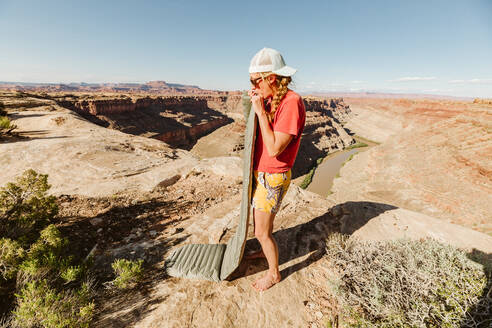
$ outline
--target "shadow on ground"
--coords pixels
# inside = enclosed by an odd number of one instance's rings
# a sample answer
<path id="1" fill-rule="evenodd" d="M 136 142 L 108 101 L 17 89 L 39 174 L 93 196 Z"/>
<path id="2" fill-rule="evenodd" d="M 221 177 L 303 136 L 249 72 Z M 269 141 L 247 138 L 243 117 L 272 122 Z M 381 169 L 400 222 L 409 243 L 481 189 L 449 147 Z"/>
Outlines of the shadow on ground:
<path id="1" fill-rule="evenodd" d="M 331 208 L 324 214 L 315 218 L 308 222 L 300 224 L 296 226 L 274 232 L 274 237 L 278 243 L 279 251 L 279 264 L 281 265 L 305 256 L 309 254 L 307 258 L 288 267 L 282 270 L 281 274 L 284 279 L 293 273 L 304 268 L 320 259 L 324 255 L 325 251 L 326 240 L 330 234 L 335 233 L 351 234 L 372 219 L 387 211 L 395 209 L 398 207 L 386 204 L 370 202 L 347 202 L 335 206 Z M 239 267 L 232 275 L 231 280 L 250 275 L 266 270 L 269 267 L 264 259 L 246 260 L 244 258 Z M 260 249 L 260 245 L 256 239 L 251 239 L 246 242 L 245 253 Z M 350 212 L 350 220 L 347 219 Z"/>
<path id="2" fill-rule="evenodd" d="M 488 328 L 492 327 L 492 253 L 486 253 L 475 249 L 467 255 L 470 259 L 482 265 L 484 269 L 484 273 L 487 278 L 486 284 L 477 303 L 469 309 L 466 312 L 460 326 L 462 328 L 476 327 L 479 328 Z"/>
<path id="3" fill-rule="evenodd" d="M 146 313 L 152 310 L 153 305 L 161 303 L 164 299 L 150 297 L 153 287 L 168 278 L 158 264 L 170 248 L 185 241 L 190 236 L 182 233 L 182 229 L 172 228 L 175 224 L 188 220 L 188 216 L 181 216 L 182 213 L 197 205 L 193 202 L 185 200 L 168 199 L 158 194 L 151 194 L 144 200 L 129 199 L 125 196 L 119 197 L 92 198 L 83 196 L 61 195 L 58 199 L 61 210 L 56 219 L 61 232 L 69 238 L 70 251 L 78 263 L 90 254 L 93 256 L 92 274 L 97 292 L 95 297 L 96 313 L 93 327 L 128 327 Z M 144 259 L 144 280 L 133 289 L 127 290 L 118 290 L 109 282 L 115 277 L 110 264 L 116 259 L 122 258 L 133 260 Z M 114 315 L 117 311 L 119 316 Z"/>
<path id="4" fill-rule="evenodd" d="M 279 265 L 291 262 L 294 263 L 281 271 L 282 279 L 306 267 L 322 258 L 325 253 L 326 241 L 330 234 L 337 233 L 350 235 L 363 226 L 372 219 L 387 211 L 397 209 L 397 207 L 386 204 L 370 202 L 346 202 L 332 207 L 324 214 L 302 224 L 275 232 L 274 236 L 277 241 L 279 249 Z M 476 304 L 467 310 L 460 325 L 461 328 L 477 327 L 482 328 L 492 328 L 492 255 L 475 249 L 467 254 L 470 259 L 482 265 L 487 281 Z M 268 265 L 265 259 L 243 260 L 238 268 L 231 277 L 230 281 L 246 276 L 252 275 L 268 269 Z M 260 249 L 260 245 L 256 239 L 251 239 L 246 242 L 245 253 Z M 295 260 L 305 257 L 301 262 Z"/>

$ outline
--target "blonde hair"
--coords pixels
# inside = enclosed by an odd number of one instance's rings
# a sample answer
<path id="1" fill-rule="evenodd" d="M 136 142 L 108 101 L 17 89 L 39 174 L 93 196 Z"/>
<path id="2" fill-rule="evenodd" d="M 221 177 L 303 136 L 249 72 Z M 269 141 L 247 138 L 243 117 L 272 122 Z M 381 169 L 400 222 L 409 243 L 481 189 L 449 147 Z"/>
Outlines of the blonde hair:
<path id="1" fill-rule="evenodd" d="M 276 87 L 276 92 L 273 98 L 271 105 L 271 109 L 267 116 L 270 123 L 272 123 L 274 119 L 276 111 L 282 100 L 285 96 L 289 89 L 287 87 L 292 80 L 292 78 L 287 76 L 282 76 L 276 75 L 275 85 Z M 265 73 L 260 73 L 261 78 L 267 78 L 265 77 L 276 74 L 269 72 Z"/>

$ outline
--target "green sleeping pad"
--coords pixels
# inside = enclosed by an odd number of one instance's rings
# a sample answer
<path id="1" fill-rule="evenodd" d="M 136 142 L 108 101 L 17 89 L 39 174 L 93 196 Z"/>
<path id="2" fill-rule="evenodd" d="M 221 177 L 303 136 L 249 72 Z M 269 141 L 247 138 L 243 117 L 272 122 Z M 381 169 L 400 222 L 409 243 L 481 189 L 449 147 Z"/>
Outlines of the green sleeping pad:
<path id="1" fill-rule="evenodd" d="M 179 277 L 211 280 L 212 281 L 220 281 L 228 278 L 236 269 L 240 264 L 244 251 L 247 236 L 247 232 L 251 200 L 254 147 L 257 125 L 255 112 L 251 110 L 251 102 L 247 93 L 243 93 L 242 102 L 245 117 L 247 121 L 244 143 L 243 182 L 240 216 L 237 229 L 235 235 L 231 238 L 227 244 L 190 244 L 182 246 L 174 250 L 166 260 L 166 271 L 170 276 Z"/>

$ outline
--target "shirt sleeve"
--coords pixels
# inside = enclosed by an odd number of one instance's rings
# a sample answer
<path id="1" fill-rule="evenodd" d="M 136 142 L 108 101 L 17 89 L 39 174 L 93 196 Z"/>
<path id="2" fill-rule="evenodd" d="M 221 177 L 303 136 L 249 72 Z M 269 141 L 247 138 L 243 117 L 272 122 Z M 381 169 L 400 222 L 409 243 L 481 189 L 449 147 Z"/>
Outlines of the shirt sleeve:
<path id="1" fill-rule="evenodd" d="M 274 126 L 274 131 L 286 133 L 295 136 L 299 135 L 299 122 L 301 118 L 302 112 L 301 114 L 302 109 L 299 103 L 298 99 L 294 98 L 293 99 L 289 99 L 284 102 L 279 110 Z"/>

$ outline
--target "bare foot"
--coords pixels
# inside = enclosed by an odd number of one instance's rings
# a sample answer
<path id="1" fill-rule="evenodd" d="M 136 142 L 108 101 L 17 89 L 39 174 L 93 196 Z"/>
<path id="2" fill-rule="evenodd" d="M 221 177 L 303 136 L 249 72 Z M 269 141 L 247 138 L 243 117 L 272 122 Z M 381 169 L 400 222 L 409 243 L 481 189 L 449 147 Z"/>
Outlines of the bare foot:
<path id="1" fill-rule="evenodd" d="M 258 250 L 260 251 L 257 251 L 245 254 L 244 259 L 248 260 L 260 258 L 265 258 L 265 256 L 262 250 Z"/>
<path id="2" fill-rule="evenodd" d="M 253 283 L 252 286 L 254 288 L 258 291 L 264 291 L 268 289 L 277 283 L 280 282 L 281 278 L 280 275 L 274 275 L 270 273 L 267 273 L 266 275 L 261 278 L 260 278 Z"/>

